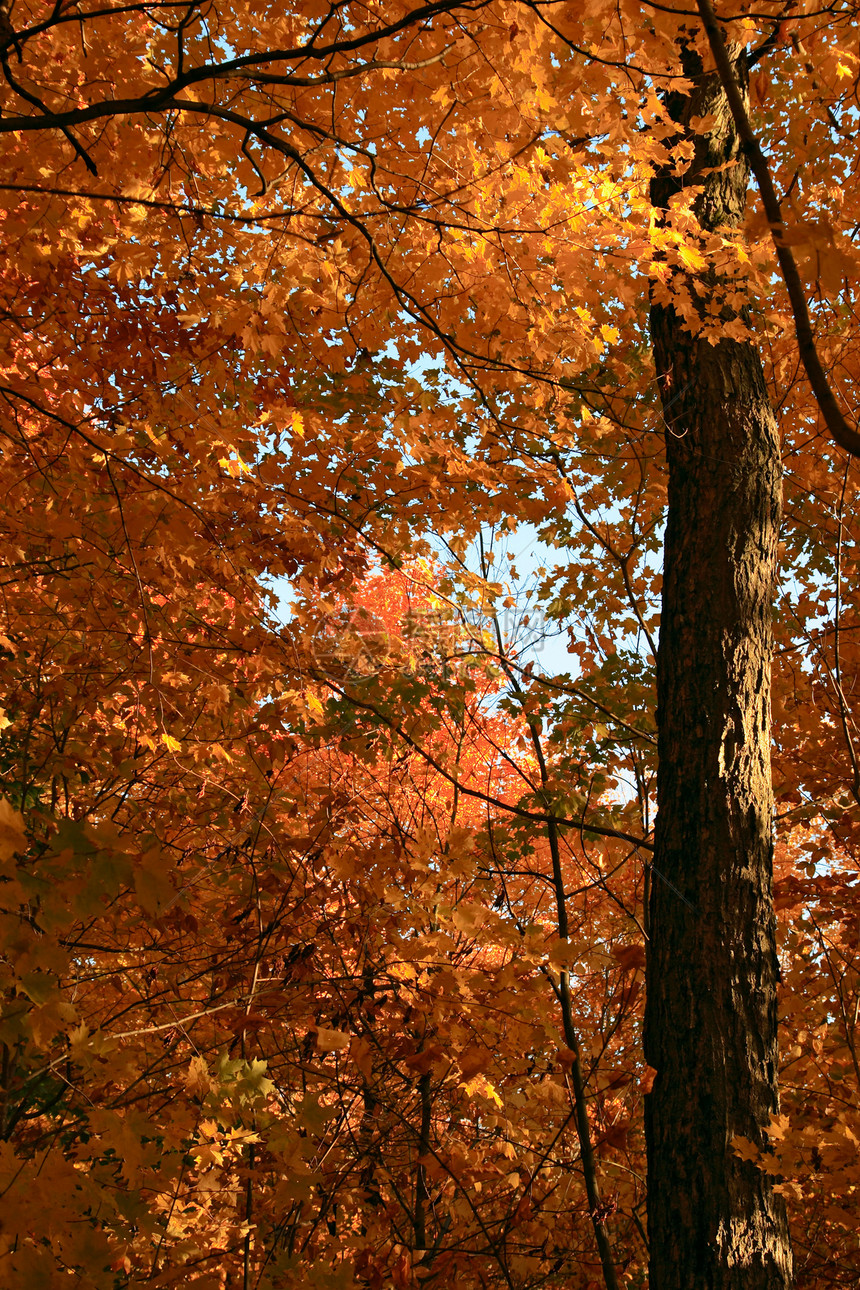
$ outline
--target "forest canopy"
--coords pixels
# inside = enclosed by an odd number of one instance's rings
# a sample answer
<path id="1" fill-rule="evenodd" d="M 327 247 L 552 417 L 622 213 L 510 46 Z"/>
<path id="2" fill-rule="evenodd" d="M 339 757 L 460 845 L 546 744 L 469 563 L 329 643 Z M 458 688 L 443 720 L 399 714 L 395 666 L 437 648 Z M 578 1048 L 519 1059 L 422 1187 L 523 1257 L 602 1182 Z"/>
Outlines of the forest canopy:
<path id="1" fill-rule="evenodd" d="M 851 0 L 688 5 L 647 0 L 306 0 L 302 2 L 0 3 L 0 474 L 2 478 L 0 800 L 0 1280 L 10 1290 L 186 1286 L 199 1290 L 438 1286 L 775 1290 L 856 1285 L 860 1272 L 860 886 L 858 435 L 858 17 Z"/>

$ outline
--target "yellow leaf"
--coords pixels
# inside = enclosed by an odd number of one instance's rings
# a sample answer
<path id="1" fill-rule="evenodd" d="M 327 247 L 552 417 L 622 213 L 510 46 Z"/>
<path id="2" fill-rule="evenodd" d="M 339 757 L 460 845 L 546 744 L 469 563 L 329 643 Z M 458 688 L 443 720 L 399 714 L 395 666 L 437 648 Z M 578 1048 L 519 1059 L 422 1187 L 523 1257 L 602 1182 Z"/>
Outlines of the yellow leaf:
<path id="1" fill-rule="evenodd" d="M 478 1095 L 495 1102 L 501 1109 L 502 1101 L 493 1085 L 482 1075 L 478 1075 L 465 1082 L 460 1086 L 469 1098 Z"/>
<path id="2" fill-rule="evenodd" d="M 746 1138 L 740 1135 L 736 1135 L 731 1140 L 731 1145 L 735 1154 L 743 1160 L 754 1162 L 758 1160 L 760 1155 L 759 1149 Z"/>
<path id="3" fill-rule="evenodd" d="M 549 962 L 555 966 L 567 966 L 574 960 L 574 954 L 569 941 L 560 937 L 549 949 L 548 954 Z"/>
<path id="4" fill-rule="evenodd" d="M 180 742 L 171 736 L 165 733 L 161 735 L 162 742 L 165 744 L 169 751 L 178 751 L 181 746 Z"/>
<path id="5" fill-rule="evenodd" d="M 26 972 L 20 977 L 17 988 L 18 992 L 25 995 L 34 1003 L 38 1005 L 48 1002 L 56 993 L 56 984 L 52 975 L 38 971 L 34 972 Z"/>
<path id="6" fill-rule="evenodd" d="M 684 265 L 686 267 L 692 271 L 700 271 L 706 268 L 706 262 L 704 258 L 696 248 L 685 245 L 681 245 L 678 250 L 679 258 Z"/>
<path id="7" fill-rule="evenodd" d="M 0 861 L 7 861 L 17 852 L 22 852 L 26 850 L 27 844 L 23 817 L 11 804 L 6 798 L 0 798 Z"/>
<path id="8" fill-rule="evenodd" d="M 350 1045 L 350 1036 L 339 1030 L 319 1027 L 316 1034 L 316 1047 L 323 1053 L 342 1050 Z"/>
<path id="9" fill-rule="evenodd" d="M 478 929 L 484 921 L 486 912 L 482 907 L 468 903 L 462 903 L 453 910 L 452 921 L 457 929 L 466 934 L 470 934 Z"/>
<path id="10" fill-rule="evenodd" d="M 203 1097 L 211 1091 L 213 1084 L 205 1058 L 199 1055 L 195 1055 L 191 1059 L 185 1082 L 186 1089 L 190 1095 Z"/>

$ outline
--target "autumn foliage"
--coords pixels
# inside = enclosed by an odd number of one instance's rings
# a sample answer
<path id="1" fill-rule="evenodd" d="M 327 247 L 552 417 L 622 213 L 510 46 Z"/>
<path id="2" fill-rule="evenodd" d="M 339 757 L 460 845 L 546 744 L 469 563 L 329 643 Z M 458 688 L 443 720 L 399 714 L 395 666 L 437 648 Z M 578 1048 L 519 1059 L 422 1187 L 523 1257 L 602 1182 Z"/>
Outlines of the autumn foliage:
<path id="1" fill-rule="evenodd" d="M 654 1075 L 642 1060 L 641 1025 L 655 799 L 654 674 L 666 492 L 665 431 L 645 328 L 649 296 L 674 305 L 696 335 L 757 339 L 784 441 L 785 511 L 773 689 L 783 1101 L 766 1146 L 738 1138 L 732 1149 L 777 1178 L 790 1210 L 797 1287 L 814 1290 L 857 1283 L 860 1170 L 860 824 L 857 468 L 822 435 L 765 219 L 754 195 L 742 229 L 702 233 L 683 194 L 656 220 L 647 181 L 693 155 L 666 113 L 666 93 L 683 90 L 677 42 L 705 41 L 682 6 L 492 0 L 281 5 L 211 2 L 69 5 L 20 0 L 1 9 L 0 434 L 3 708 L 0 751 L 0 1284 L 13 1290 L 138 1287 L 603 1287 L 599 1228 L 623 1286 L 647 1285 L 643 1103 Z M 851 7 L 766 2 L 722 14 L 730 39 L 752 55 L 751 100 L 809 297 L 819 351 L 846 407 L 857 405 L 857 26 Z"/>

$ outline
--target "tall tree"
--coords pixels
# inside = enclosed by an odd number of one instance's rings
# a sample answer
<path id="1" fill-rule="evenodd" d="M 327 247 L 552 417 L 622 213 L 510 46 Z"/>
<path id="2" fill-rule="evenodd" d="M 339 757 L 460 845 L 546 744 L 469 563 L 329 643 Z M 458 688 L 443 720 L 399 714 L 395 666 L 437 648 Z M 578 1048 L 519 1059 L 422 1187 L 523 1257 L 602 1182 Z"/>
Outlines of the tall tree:
<path id="1" fill-rule="evenodd" d="M 774 1193 L 775 1180 L 734 1154 L 730 1143 L 737 1133 L 763 1146 L 771 1115 L 778 1113 L 777 964 L 772 888 L 773 808 L 770 769 L 771 616 L 775 595 L 782 488 L 778 431 L 755 341 L 696 337 L 673 306 L 670 290 L 654 287 L 651 323 L 655 363 L 665 413 L 668 493 L 658 671 L 658 803 L 649 926 L 645 1052 L 657 1074 L 646 1108 L 651 1285 L 655 1287 L 760 1287 L 772 1290 L 791 1285 L 791 1258 L 784 1201 Z M 704 70 L 702 54 L 687 42 L 682 65 L 691 90 L 669 94 L 668 111 L 694 145 L 693 157 L 679 175 L 677 162 L 652 181 L 652 199 L 666 212 L 682 190 L 703 230 L 734 229 L 743 218 L 750 171 L 718 72 Z M 715 269 L 703 278 L 709 302 L 719 287 Z M 706 133 L 690 130 L 691 117 L 710 120 Z M 735 52 L 734 67 L 745 78 L 744 59 Z M 737 313 L 725 305 L 721 316 L 728 323 Z"/>

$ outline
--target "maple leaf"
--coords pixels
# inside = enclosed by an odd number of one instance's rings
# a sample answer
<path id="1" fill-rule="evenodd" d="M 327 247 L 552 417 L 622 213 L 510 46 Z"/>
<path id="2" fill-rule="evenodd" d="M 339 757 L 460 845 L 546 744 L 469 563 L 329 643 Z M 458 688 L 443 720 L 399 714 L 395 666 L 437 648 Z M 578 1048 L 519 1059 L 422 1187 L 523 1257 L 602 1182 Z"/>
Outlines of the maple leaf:
<path id="1" fill-rule="evenodd" d="M 315 1033 L 315 1043 L 320 1052 L 326 1053 L 340 1051 L 350 1046 L 350 1036 L 344 1032 L 337 1029 L 318 1027 Z"/>

